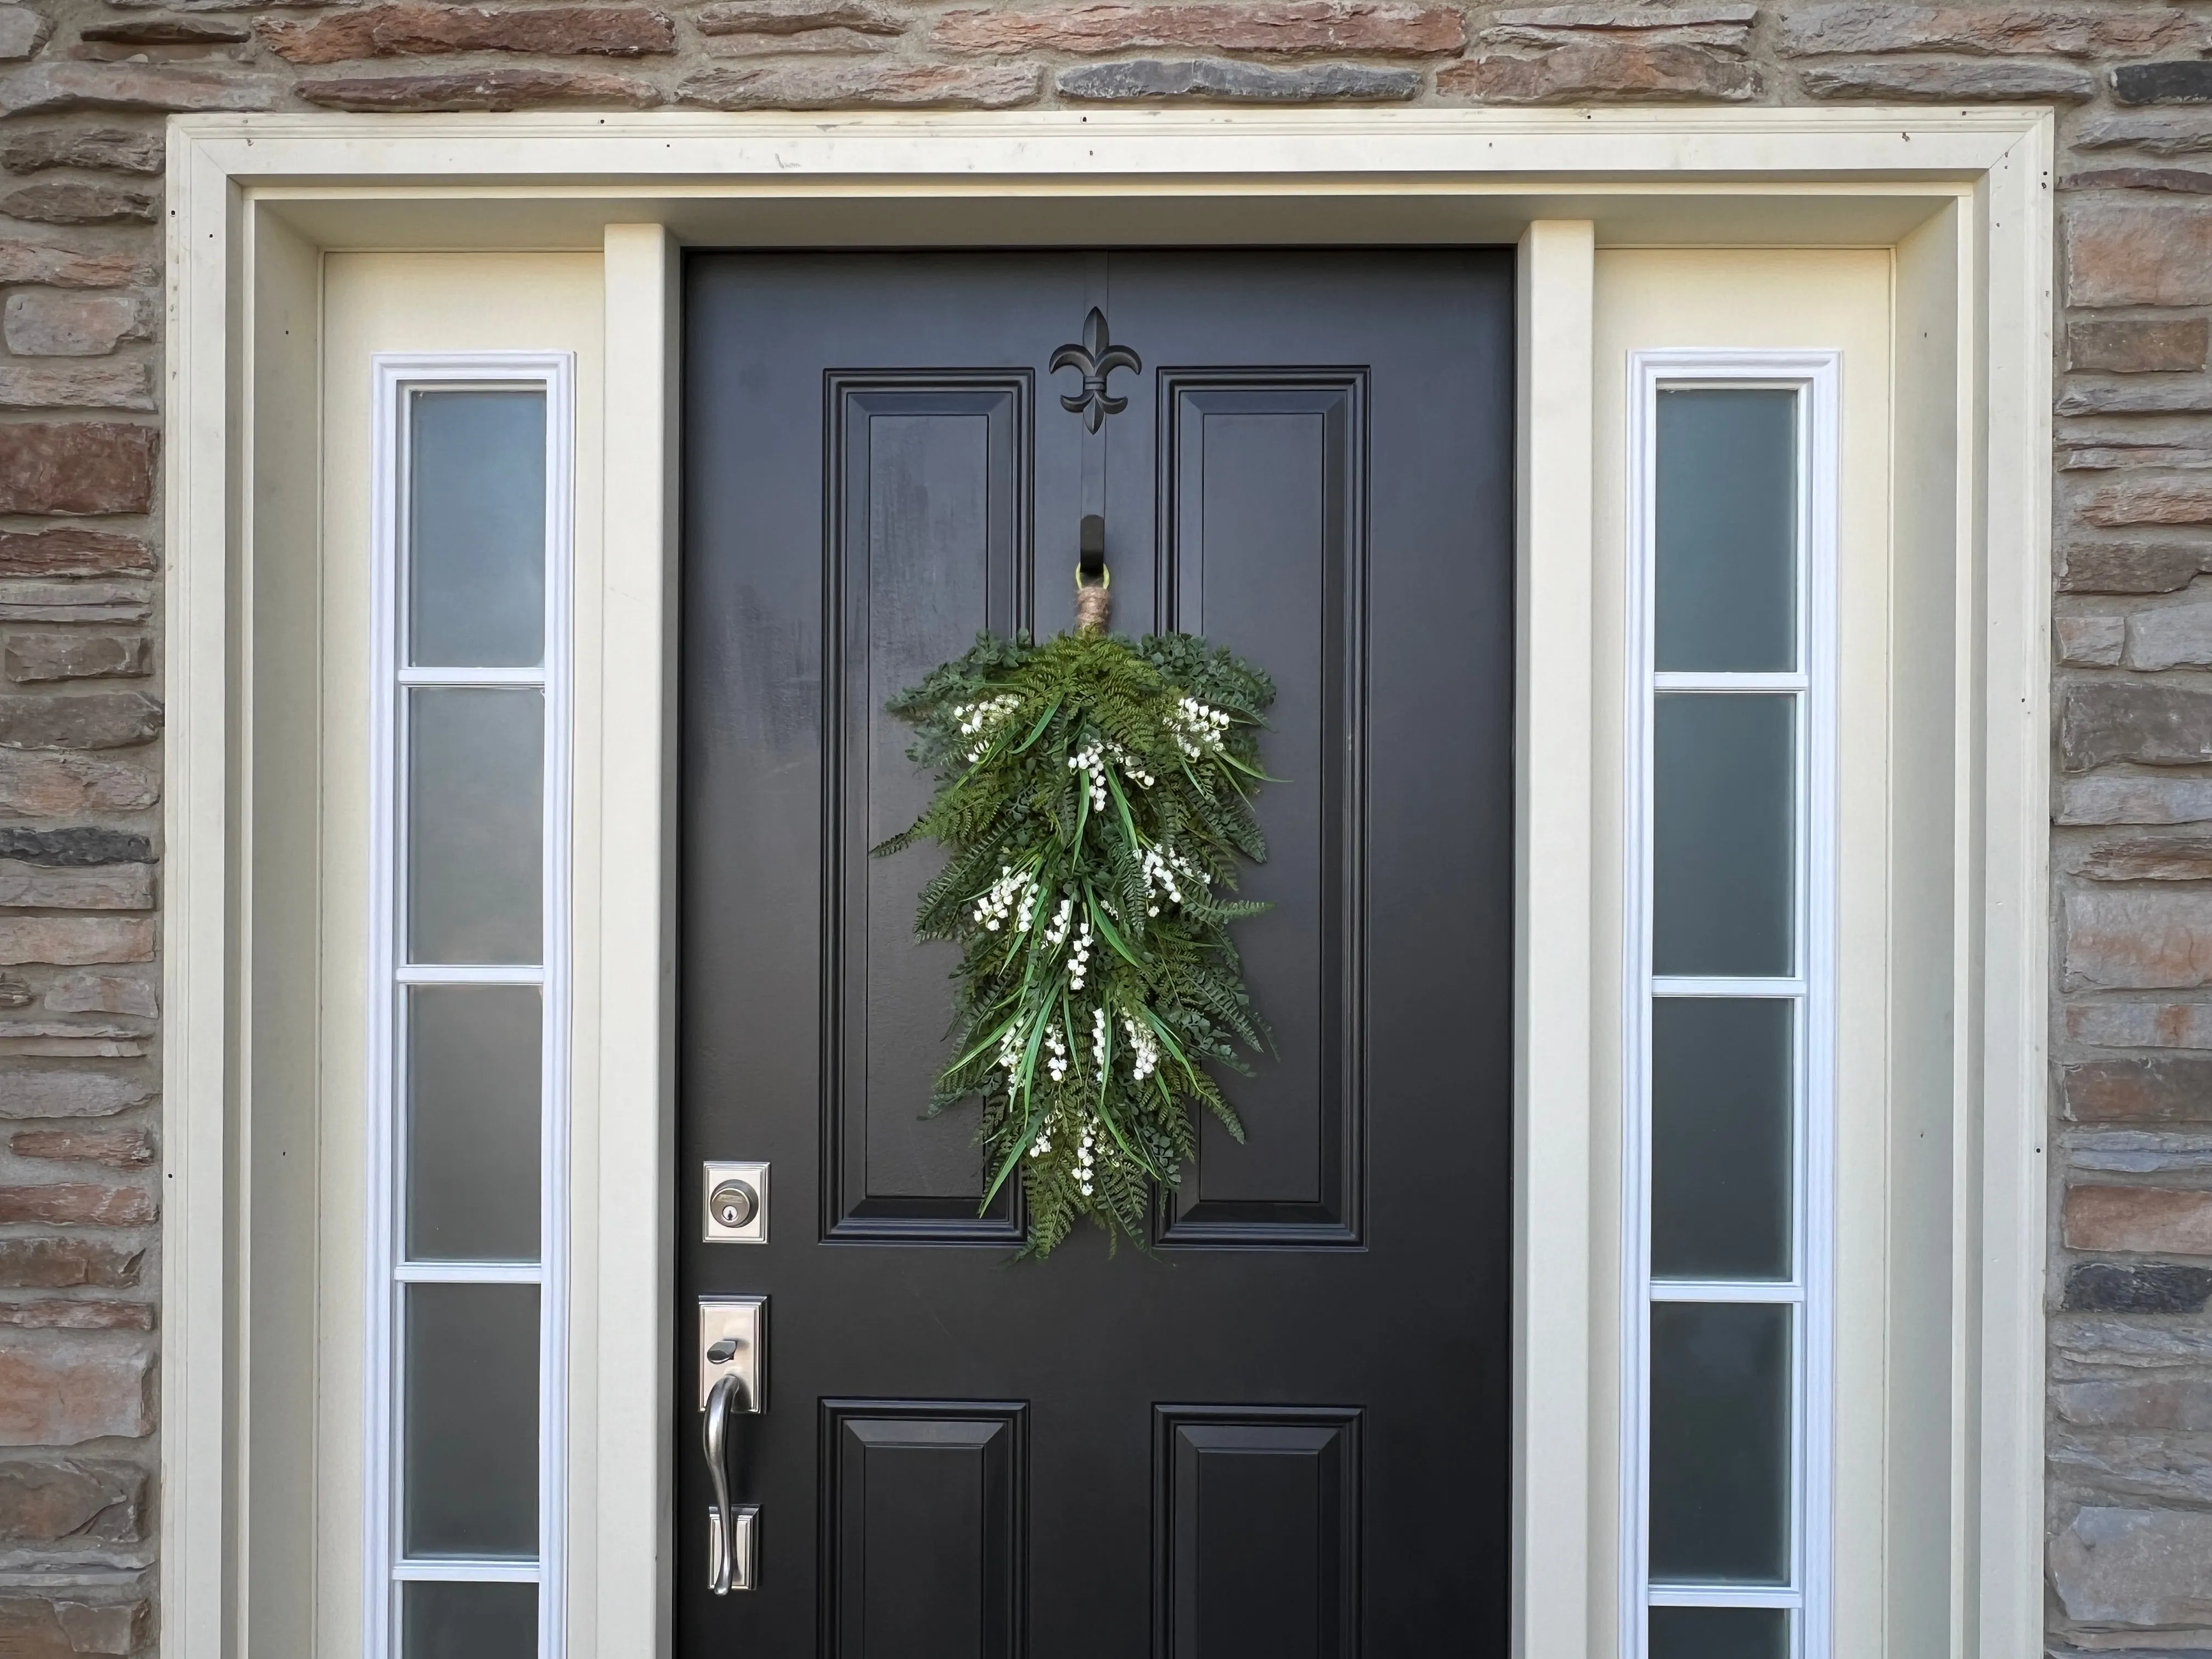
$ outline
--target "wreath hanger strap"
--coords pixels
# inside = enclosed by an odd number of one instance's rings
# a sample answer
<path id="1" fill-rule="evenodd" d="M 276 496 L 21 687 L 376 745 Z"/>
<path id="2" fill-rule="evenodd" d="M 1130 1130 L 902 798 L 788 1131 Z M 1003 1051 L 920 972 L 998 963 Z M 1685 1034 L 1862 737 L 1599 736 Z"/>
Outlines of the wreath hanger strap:
<path id="1" fill-rule="evenodd" d="M 1104 562 L 1104 529 L 1103 514 L 1085 514 L 1080 522 L 1080 556 L 1075 576 L 1076 588 L 1075 617 L 1077 632 L 1096 633 L 1107 631 L 1110 611 L 1110 573 Z"/>

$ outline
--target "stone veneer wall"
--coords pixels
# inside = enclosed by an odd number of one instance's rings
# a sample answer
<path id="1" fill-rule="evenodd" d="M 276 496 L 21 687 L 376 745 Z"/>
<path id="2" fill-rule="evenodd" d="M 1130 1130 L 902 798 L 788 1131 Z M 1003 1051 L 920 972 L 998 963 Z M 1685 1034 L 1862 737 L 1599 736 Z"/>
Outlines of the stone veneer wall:
<path id="1" fill-rule="evenodd" d="M 159 408 L 161 116 L 170 111 L 1013 106 L 1185 99 L 1238 103 L 2051 101 L 2061 112 L 2057 755 L 2050 1486 L 2051 1651 L 2212 1650 L 2212 5 L 1572 4 L 1465 9 L 1402 0 L 1192 0 L 1187 3 L 900 5 L 890 0 L 717 0 L 698 4 L 264 3 L 253 0 L 50 0 L 0 6 L 0 1652 L 26 1659 L 148 1652 L 158 1644 L 154 1540 L 158 1177 Z"/>

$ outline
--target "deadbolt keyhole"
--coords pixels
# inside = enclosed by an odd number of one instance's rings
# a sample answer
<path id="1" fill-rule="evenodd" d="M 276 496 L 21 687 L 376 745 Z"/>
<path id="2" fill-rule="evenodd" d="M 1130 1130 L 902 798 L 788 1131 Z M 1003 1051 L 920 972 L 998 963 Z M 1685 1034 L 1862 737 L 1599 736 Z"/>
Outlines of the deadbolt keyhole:
<path id="1" fill-rule="evenodd" d="M 753 1219 L 759 1209 L 758 1194 L 750 1183 L 741 1179 L 731 1178 L 716 1184 L 709 1197 L 709 1210 L 718 1225 L 732 1229 L 744 1226 Z"/>

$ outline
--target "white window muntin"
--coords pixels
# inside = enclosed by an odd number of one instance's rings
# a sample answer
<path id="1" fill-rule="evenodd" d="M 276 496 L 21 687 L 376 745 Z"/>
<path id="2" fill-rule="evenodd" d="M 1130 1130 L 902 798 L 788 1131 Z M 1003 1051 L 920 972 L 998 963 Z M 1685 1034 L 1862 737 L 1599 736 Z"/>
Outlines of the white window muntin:
<path id="1" fill-rule="evenodd" d="M 371 459 L 370 847 L 368 1315 L 365 1376 L 364 1653 L 373 1659 L 400 1659 L 402 1588 L 410 1582 L 536 1585 L 537 1659 L 559 1659 L 563 1651 L 568 1122 L 568 904 L 571 575 L 574 541 L 574 356 L 571 352 L 375 353 L 372 365 Z M 409 854 L 410 691 L 474 688 L 538 689 L 543 695 L 540 951 L 537 963 L 423 963 L 409 960 L 404 917 Z M 544 607 L 541 659 L 532 666 L 409 666 L 412 429 L 416 392 L 538 390 L 544 398 Z M 408 1285 L 532 1285 L 538 1289 L 537 1350 L 537 1535 L 534 1558 L 409 1557 L 400 1546 L 405 1480 L 403 1464 L 404 1298 Z M 404 1105 L 408 991 L 418 986 L 525 986 L 539 989 L 538 1238 L 536 1261 L 410 1261 L 406 1246 L 407 1113 Z"/>
<path id="2" fill-rule="evenodd" d="M 1632 351 L 1629 362 L 1624 918 L 1623 1376 L 1620 1650 L 1624 1659 L 1647 1659 L 1651 1607 L 1788 1608 L 1792 1659 L 1828 1659 L 1830 1632 L 1835 944 L 1838 352 L 1672 349 Z M 1651 1266 L 1653 1009 L 1656 997 L 1786 999 L 1794 1005 L 1790 1275 L 1785 1279 L 1655 1279 Z M 1792 970 L 1766 976 L 1656 976 L 1652 968 L 1656 699 L 1662 694 L 1787 694 L 1794 698 Z M 1796 667 L 1772 672 L 1661 671 L 1656 666 L 1658 398 L 1663 391 L 1777 389 L 1794 393 Z M 1651 1313 L 1654 1304 L 1767 1303 L 1790 1307 L 1788 1578 L 1783 1584 L 1656 1581 L 1650 1571 Z"/>

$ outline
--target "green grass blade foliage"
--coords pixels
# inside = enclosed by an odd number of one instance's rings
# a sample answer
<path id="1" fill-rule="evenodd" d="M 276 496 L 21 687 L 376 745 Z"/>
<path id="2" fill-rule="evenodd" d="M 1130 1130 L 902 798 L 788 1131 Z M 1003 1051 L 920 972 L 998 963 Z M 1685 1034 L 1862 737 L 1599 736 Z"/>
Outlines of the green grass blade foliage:
<path id="1" fill-rule="evenodd" d="M 1082 1217 L 1143 1247 L 1154 1195 L 1177 1184 L 1195 1146 L 1194 1112 L 1211 1111 L 1241 1140 L 1244 1129 L 1206 1064 L 1249 1073 L 1239 1048 L 1264 1052 L 1272 1036 L 1247 992 L 1229 925 L 1267 907 L 1226 898 L 1244 864 L 1267 857 L 1250 794 L 1261 781 L 1257 735 L 1274 691 L 1266 674 L 1189 635 L 1127 639 L 1081 631 L 1040 643 L 988 635 L 888 706 L 918 731 L 910 757 L 938 775 L 939 791 L 915 824 L 874 849 L 884 856 L 929 840 L 948 854 L 918 902 L 916 936 L 957 944 L 955 1061 L 939 1079 L 931 1110 L 980 1097 L 987 1206 L 1018 1170 L 1030 1218 L 1025 1254 L 1048 1255 Z"/>

